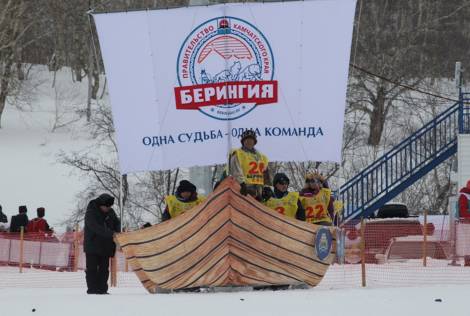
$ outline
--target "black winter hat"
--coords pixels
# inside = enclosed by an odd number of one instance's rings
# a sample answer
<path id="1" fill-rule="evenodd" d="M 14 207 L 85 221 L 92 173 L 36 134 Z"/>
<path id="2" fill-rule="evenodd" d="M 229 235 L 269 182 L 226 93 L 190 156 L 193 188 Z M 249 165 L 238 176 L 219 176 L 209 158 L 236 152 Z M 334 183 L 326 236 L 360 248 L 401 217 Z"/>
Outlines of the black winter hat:
<path id="1" fill-rule="evenodd" d="M 195 193 L 196 191 L 196 186 L 190 182 L 186 180 L 181 180 L 177 188 L 177 193 L 188 192 Z"/>
<path id="2" fill-rule="evenodd" d="M 274 187 L 277 183 L 285 183 L 289 184 L 290 182 L 290 181 L 286 174 L 282 173 L 276 173 L 273 179 L 273 183 Z"/>
<path id="3" fill-rule="evenodd" d="M 40 207 L 38 208 L 37 209 L 37 217 L 41 218 L 45 216 L 45 209 L 44 207 Z"/>
<path id="4" fill-rule="evenodd" d="M 106 206 L 111 207 L 114 203 L 114 197 L 111 196 L 111 195 L 104 193 L 105 194 L 101 194 L 96 200 L 98 206 Z"/>
<path id="5" fill-rule="evenodd" d="M 241 136 L 241 140 L 242 146 L 245 139 L 250 138 L 254 139 L 256 145 L 257 141 L 257 139 L 256 132 L 252 130 L 245 130 L 242 134 Z"/>
<path id="6" fill-rule="evenodd" d="M 21 205 L 20 207 L 19 205 L 19 213 L 26 213 L 27 211 L 27 207 L 25 205 Z"/>

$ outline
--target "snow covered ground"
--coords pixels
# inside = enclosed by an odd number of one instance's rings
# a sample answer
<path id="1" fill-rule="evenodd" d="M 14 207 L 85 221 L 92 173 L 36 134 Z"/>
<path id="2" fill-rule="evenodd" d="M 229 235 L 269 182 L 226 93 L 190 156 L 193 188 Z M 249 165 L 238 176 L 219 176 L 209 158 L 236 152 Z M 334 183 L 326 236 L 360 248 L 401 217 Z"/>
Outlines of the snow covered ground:
<path id="1" fill-rule="evenodd" d="M 466 299 L 470 290 L 470 268 L 461 266 L 457 267 L 448 266 L 448 261 L 430 259 L 428 268 L 423 268 L 420 262 L 412 260 L 406 263 L 398 263 L 383 265 L 367 265 L 367 288 L 360 288 L 360 265 L 332 265 L 318 287 L 306 290 L 268 291 L 255 292 L 247 290 L 235 292 L 211 293 L 194 293 L 148 294 L 132 272 L 118 272 L 118 288 L 109 288 L 110 296 L 85 295 L 86 289 L 84 272 L 56 272 L 33 269 L 26 269 L 20 274 L 17 267 L 0 267 L 0 302 L 9 302 L 1 307 L 2 315 L 30 315 L 35 310 L 33 315 L 63 316 L 104 315 L 144 315 L 148 313 L 154 313 L 158 315 L 258 315 L 329 315 L 379 315 L 383 316 L 424 315 L 468 315 L 468 308 Z"/>
<path id="2" fill-rule="evenodd" d="M 18 212 L 18 205 L 26 205 L 28 209 L 28 216 L 32 218 L 36 217 L 36 208 L 43 206 L 46 210 L 46 220 L 60 232 L 65 228 L 56 226 L 76 207 L 75 195 L 85 187 L 86 183 L 76 173 L 72 173 L 69 168 L 57 162 L 57 155 L 62 151 L 69 152 L 83 149 L 91 145 L 90 136 L 83 130 L 84 118 L 80 122 L 65 124 L 78 118 L 77 107 L 83 109 L 86 104 L 87 86 L 86 81 L 72 83 L 70 71 L 65 69 L 57 73 L 56 86 L 52 87 L 53 75 L 44 66 L 35 66 L 31 71 L 35 73 L 27 83 L 28 97 L 28 102 L 20 104 L 20 109 L 13 104 L 7 104 L 2 119 L 2 127 L 0 131 L 0 204 L 9 218 Z M 64 127 L 54 128 L 65 123 Z"/>
<path id="3" fill-rule="evenodd" d="M 183 316 L 194 315 L 214 316 L 245 315 L 283 315 L 317 315 L 340 316 L 370 315 L 393 316 L 418 315 L 437 316 L 468 315 L 467 301 L 470 285 L 448 286 L 393 288 L 382 289 L 374 288 L 365 288 L 322 290 L 311 289 L 307 290 L 271 291 L 251 292 L 247 291 L 228 293 L 186 293 L 151 295 L 142 288 L 114 288 L 110 290 L 111 295 L 86 295 L 84 289 L 72 288 L 57 288 L 37 289 L 26 288 L 0 289 L 0 296 L 2 315 L 14 316 L 19 315 L 75 316 L 92 315 L 130 316 L 137 315 L 179 315 Z"/>

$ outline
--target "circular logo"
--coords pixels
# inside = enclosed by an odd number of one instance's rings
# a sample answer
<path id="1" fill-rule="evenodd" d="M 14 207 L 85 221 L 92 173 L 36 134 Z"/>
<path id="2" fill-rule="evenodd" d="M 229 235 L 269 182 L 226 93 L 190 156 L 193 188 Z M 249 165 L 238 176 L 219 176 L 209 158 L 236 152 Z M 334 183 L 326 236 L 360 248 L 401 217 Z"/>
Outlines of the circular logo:
<path id="1" fill-rule="evenodd" d="M 186 101 L 191 102 L 200 100 L 202 105 L 193 107 L 209 117 L 222 120 L 232 120 L 240 118 L 254 109 L 262 97 L 254 82 L 269 82 L 273 80 L 274 74 L 274 61 L 271 48 L 265 36 L 254 26 L 248 22 L 238 18 L 224 16 L 211 19 L 201 24 L 190 33 L 181 46 L 177 61 L 177 75 L 179 87 L 187 87 L 191 89 L 183 92 Z M 228 83 L 238 83 L 228 87 Z M 238 100 L 234 102 L 226 100 Z"/>
<path id="2" fill-rule="evenodd" d="M 330 253 L 332 245 L 332 236 L 329 229 L 322 227 L 317 231 L 315 239 L 315 249 L 317 257 L 321 260 L 324 260 Z"/>

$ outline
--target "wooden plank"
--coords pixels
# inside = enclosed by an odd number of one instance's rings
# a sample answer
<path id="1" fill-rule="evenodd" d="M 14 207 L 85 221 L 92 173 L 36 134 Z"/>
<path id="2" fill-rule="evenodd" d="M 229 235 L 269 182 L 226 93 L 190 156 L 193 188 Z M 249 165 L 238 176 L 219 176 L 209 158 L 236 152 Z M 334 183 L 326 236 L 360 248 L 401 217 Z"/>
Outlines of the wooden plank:
<path id="1" fill-rule="evenodd" d="M 263 255 L 268 261 L 272 260 L 268 258 L 276 258 L 279 264 L 290 270 L 295 269 L 302 269 L 318 275 L 323 276 L 329 265 L 329 263 L 321 264 L 313 260 L 313 242 L 310 248 L 312 249 L 307 249 L 301 252 L 311 252 L 311 259 L 306 256 L 301 256 L 299 252 L 290 251 L 286 248 L 282 248 L 276 245 L 254 237 L 245 233 L 245 232 L 238 229 L 234 229 L 231 234 L 239 243 L 237 246 L 242 248 L 245 252 L 247 259 L 251 256 L 256 256 Z M 305 245 L 304 248 L 308 248 Z"/>
<path id="2" fill-rule="evenodd" d="M 263 275 L 271 271 L 270 275 L 276 276 L 277 280 L 272 279 L 274 284 L 295 284 L 299 282 L 303 282 L 313 286 L 319 282 L 323 276 L 323 274 L 317 275 L 312 272 L 304 270 L 285 261 L 281 261 L 275 257 L 269 257 L 257 252 L 252 252 L 244 245 L 233 241 L 233 243 L 230 252 L 237 256 L 241 261 L 240 257 L 246 260 L 242 262 L 251 264 L 254 268 L 257 265 L 258 269 L 253 270 L 254 274 L 249 276 L 260 278 L 260 274 Z"/>
<path id="3" fill-rule="evenodd" d="M 211 255 L 205 257 L 200 260 L 189 270 L 178 271 L 178 266 L 174 266 L 175 272 L 180 272 L 163 282 L 157 282 L 161 287 L 171 289 L 176 289 L 188 287 L 203 286 L 205 285 L 204 280 L 209 283 L 217 278 L 218 275 L 214 275 L 214 271 L 218 271 L 217 266 L 221 265 L 227 268 L 228 262 L 226 259 L 228 254 L 228 248 L 227 246 L 228 240 L 224 240 L 222 244 L 215 248 Z M 204 275 L 206 275 L 203 280 L 199 279 Z M 152 277 L 152 272 L 148 274 Z"/>
<path id="4" fill-rule="evenodd" d="M 155 229 L 157 225 L 147 229 L 118 234 L 117 239 L 121 247 L 125 248 L 130 243 L 141 243 L 153 239 L 162 239 L 175 232 L 186 227 L 186 225 L 191 225 L 193 227 L 200 225 L 200 223 L 209 218 L 212 214 L 217 212 L 225 205 L 227 205 L 230 193 L 228 187 L 224 190 L 218 190 L 210 195 L 206 201 L 180 215 L 176 218 L 158 224 L 158 229 Z M 208 203 L 211 207 L 206 207 Z M 217 199 L 213 197 L 217 195 Z"/>
<path id="5" fill-rule="evenodd" d="M 234 276 L 232 277 L 235 284 L 240 284 L 253 286 L 254 285 L 265 285 L 286 284 L 290 284 L 294 282 L 292 279 L 275 272 L 268 269 L 262 269 L 255 265 L 247 261 L 243 261 L 233 255 L 231 258 L 231 267 L 233 268 L 233 272 Z"/>
<path id="6" fill-rule="evenodd" d="M 286 249 L 291 252 L 314 260 L 320 261 L 314 252 L 314 236 L 309 236 L 305 239 L 301 240 L 295 235 L 296 231 L 290 231 L 287 229 L 279 232 L 271 229 L 270 225 L 262 226 L 257 224 L 252 218 L 243 216 L 243 214 L 235 213 L 232 217 L 233 222 L 241 228 L 238 229 L 245 232 L 245 238 L 250 238 L 249 243 L 256 243 L 256 240 L 262 239 L 267 240 L 278 247 Z M 329 258 L 324 260 L 325 264 L 330 264 L 334 258 L 334 253 L 336 249 L 336 245 L 334 242 L 332 252 Z M 266 241 L 263 245 L 268 245 Z M 290 236 L 296 236 L 293 238 Z"/>
<path id="7" fill-rule="evenodd" d="M 163 242 L 160 241 L 157 246 L 154 241 L 151 245 L 155 245 L 155 250 L 148 246 L 146 246 L 144 251 L 135 252 L 141 265 L 145 270 L 156 269 L 173 261 L 178 260 L 183 264 L 182 258 L 192 252 L 200 255 L 204 255 L 204 250 L 207 246 L 203 247 L 202 243 L 212 242 L 216 242 L 211 240 L 214 234 L 224 234 L 223 238 L 229 233 L 224 231 L 224 224 L 229 220 L 228 213 L 222 213 L 224 212 L 218 214 L 211 219 L 210 224 L 202 226 L 200 230 L 190 238 L 186 238 L 186 236 L 172 236 L 172 239 L 177 240 L 177 242 L 172 242 L 167 245 Z M 134 248 L 144 248 L 143 246 L 131 246 Z M 217 231 L 222 230 L 222 232 Z"/>
<path id="8" fill-rule="evenodd" d="M 199 248 L 195 250 L 192 248 L 184 248 L 192 250 L 188 256 L 183 257 L 179 254 L 167 261 L 159 260 L 161 258 L 142 259 L 143 268 L 149 268 L 147 270 L 160 269 L 156 271 L 145 271 L 158 285 L 170 279 L 175 278 L 182 273 L 193 274 L 204 268 L 204 264 L 208 262 L 208 258 L 216 255 L 221 247 L 225 247 L 227 248 L 221 250 L 224 254 L 228 252 L 228 249 L 223 243 L 227 237 L 229 228 L 225 224 L 222 229 L 215 234 L 206 242 L 202 244 Z"/>

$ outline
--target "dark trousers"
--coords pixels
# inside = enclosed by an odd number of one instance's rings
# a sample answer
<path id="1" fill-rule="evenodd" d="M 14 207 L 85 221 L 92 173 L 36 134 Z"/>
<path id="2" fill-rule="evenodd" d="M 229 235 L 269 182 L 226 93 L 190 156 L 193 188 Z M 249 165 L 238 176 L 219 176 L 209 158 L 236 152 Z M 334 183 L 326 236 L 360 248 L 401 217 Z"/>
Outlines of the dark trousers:
<path id="1" fill-rule="evenodd" d="M 87 292 L 89 294 L 102 294 L 107 293 L 108 287 L 107 283 L 109 275 L 109 256 L 102 256 L 94 254 L 90 254 L 86 253 L 86 280 L 88 289 Z"/>

